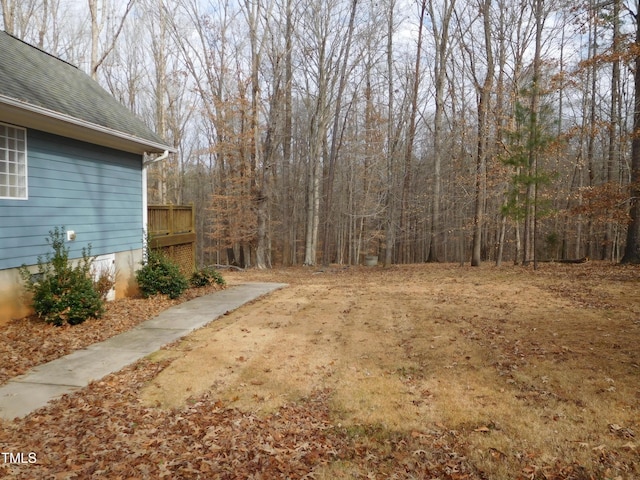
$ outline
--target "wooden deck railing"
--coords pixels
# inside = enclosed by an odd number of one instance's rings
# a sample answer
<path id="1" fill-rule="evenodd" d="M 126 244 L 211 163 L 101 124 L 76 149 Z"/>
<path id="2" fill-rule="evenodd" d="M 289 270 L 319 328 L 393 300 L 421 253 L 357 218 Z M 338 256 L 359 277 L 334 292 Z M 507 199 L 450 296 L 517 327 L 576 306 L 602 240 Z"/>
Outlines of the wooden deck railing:
<path id="1" fill-rule="evenodd" d="M 177 263 L 184 274 L 190 275 L 195 270 L 196 246 L 195 219 L 195 207 L 191 205 L 148 205 L 148 228 L 151 248 L 162 250 L 164 254 Z"/>

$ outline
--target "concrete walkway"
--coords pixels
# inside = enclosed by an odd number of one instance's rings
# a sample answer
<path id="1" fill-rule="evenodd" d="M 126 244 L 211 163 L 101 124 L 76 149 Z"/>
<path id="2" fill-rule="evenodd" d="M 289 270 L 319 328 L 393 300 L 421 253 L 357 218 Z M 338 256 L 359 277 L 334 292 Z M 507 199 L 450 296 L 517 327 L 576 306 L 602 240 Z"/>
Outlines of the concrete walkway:
<path id="1" fill-rule="evenodd" d="M 146 321 L 128 331 L 58 359 L 34 368 L 24 375 L 17 377 L 0 387 L 0 418 L 9 419 L 25 416 L 37 409 L 46 405 L 50 400 L 80 389 L 92 382 L 135 362 L 165 345 L 173 342 L 229 312 L 268 293 L 286 286 L 278 283 L 247 283 L 236 286 L 171 307 L 152 319 Z"/>

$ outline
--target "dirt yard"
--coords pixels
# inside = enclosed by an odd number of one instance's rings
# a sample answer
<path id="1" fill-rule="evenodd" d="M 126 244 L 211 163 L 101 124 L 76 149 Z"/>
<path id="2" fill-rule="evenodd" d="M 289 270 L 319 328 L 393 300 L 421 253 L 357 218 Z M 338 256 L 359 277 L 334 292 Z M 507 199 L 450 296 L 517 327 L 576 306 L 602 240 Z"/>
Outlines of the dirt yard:
<path id="1" fill-rule="evenodd" d="M 46 445 L 36 465 L 12 467 L 17 478 L 90 478 L 98 472 L 113 478 L 158 478 L 163 473 L 174 478 L 306 478 L 592 479 L 640 479 L 640 268 L 593 263 L 573 265 L 543 264 L 538 271 L 521 267 L 430 265 L 393 267 L 301 268 L 223 273 L 229 285 L 249 281 L 286 281 L 289 286 L 230 314 L 142 362 L 18 422 L 0 424 L 0 447 L 34 452 Z M 58 429 L 65 429 L 64 440 L 55 438 Z"/>

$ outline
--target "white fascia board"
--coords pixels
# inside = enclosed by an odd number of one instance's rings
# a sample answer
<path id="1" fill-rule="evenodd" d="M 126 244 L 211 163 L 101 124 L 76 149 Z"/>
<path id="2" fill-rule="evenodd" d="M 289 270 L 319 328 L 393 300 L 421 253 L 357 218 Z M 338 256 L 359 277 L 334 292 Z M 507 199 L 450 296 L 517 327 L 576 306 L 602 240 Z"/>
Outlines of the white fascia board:
<path id="1" fill-rule="evenodd" d="M 106 127 L 87 122 L 80 119 L 2 95 L 0 95 L 0 120 L 9 123 L 91 143 L 107 147 L 138 154 L 149 153 L 178 152 L 175 148 L 166 145 L 143 139 Z"/>

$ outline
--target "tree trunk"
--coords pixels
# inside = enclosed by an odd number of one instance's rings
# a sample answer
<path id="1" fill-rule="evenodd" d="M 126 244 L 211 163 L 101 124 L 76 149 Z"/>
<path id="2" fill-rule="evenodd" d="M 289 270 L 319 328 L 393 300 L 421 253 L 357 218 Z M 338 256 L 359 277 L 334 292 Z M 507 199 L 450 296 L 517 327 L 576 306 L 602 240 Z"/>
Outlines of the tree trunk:
<path id="1" fill-rule="evenodd" d="M 449 57 L 449 26 L 455 5 L 455 0 L 450 0 L 445 2 L 442 8 L 441 24 L 440 29 L 434 21 L 432 26 L 435 45 L 434 79 L 435 83 L 435 108 L 433 130 L 433 153 L 434 159 L 433 182 L 433 195 L 431 215 L 431 223 L 429 229 L 429 249 L 427 257 L 427 262 L 438 262 L 437 250 L 440 227 L 441 182 L 442 144 L 444 134 L 443 130 L 444 104 L 444 89 L 446 77 L 446 64 Z M 434 0 L 429 0 L 429 14 L 433 20 L 435 17 Z"/>
<path id="2" fill-rule="evenodd" d="M 630 204 L 629 211 L 630 221 L 628 225 L 626 240 L 625 251 L 621 263 L 628 264 L 640 264 L 640 54 L 636 53 L 634 75 L 634 103 L 631 168 Z M 636 52 L 640 51 L 640 12 L 636 12 L 636 33 L 635 44 Z"/>
<path id="3" fill-rule="evenodd" d="M 327 266 L 330 262 L 330 245 L 331 231 L 330 227 L 332 223 L 331 215 L 333 195 L 335 173 L 338 150 L 338 145 L 340 141 L 339 125 L 341 117 L 341 109 L 344 91 L 346 86 L 347 78 L 347 70 L 355 21 L 356 9 L 358 0 L 351 0 L 351 7 L 346 42 L 342 51 L 342 63 L 340 69 L 340 74 L 338 90 L 336 97 L 330 150 L 328 160 L 328 175 L 326 184 L 324 208 L 326 217 L 324 226 L 323 249 L 323 258 L 322 263 Z"/>
<path id="4" fill-rule="evenodd" d="M 97 81 L 97 72 L 99 68 L 113 50 L 125 24 L 126 19 L 134 4 L 135 0 L 129 0 L 124 14 L 120 19 L 118 26 L 109 39 L 106 47 L 100 54 L 99 39 L 108 15 L 106 11 L 107 6 L 103 0 L 102 13 L 99 12 L 99 0 L 88 0 L 91 22 L 91 59 L 90 74 L 93 79 Z"/>
<path id="5" fill-rule="evenodd" d="M 388 15 L 387 32 L 387 51 L 386 49 L 388 82 L 387 84 L 388 94 L 387 117 L 387 145 L 386 156 L 387 166 L 385 216 L 384 224 L 385 230 L 385 249 L 384 266 L 388 267 L 392 264 L 393 258 L 393 248 L 395 241 L 395 181 L 394 166 L 395 148 L 394 117 L 394 100 L 393 63 L 393 48 L 394 18 L 395 0 L 390 0 Z"/>
<path id="6" fill-rule="evenodd" d="M 409 233 L 411 229 L 409 225 L 409 201 L 411 182 L 414 144 L 416 132 L 416 123 L 418 99 L 419 87 L 421 74 L 420 70 L 422 46 L 424 20 L 427 0 L 421 0 L 419 18 L 418 35 L 412 88 L 411 95 L 411 108 L 409 116 L 405 143 L 404 162 L 404 166 L 400 206 L 400 221 L 399 230 L 401 234 L 400 242 L 398 244 L 398 258 L 400 262 L 407 263 L 411 262 L 409 253 L 410 243 Z"/>
<path id="7" fill-rule="evenodd" d="M 607 164 L 607 182 L 613 184 L 618 182 L 618 166 L 619 136 L 618 127 L 619 104 L 620 60 L 617 56 L 620 52 L 620 8 L 621 0 L 614 0 L 613 9 L 613 50 L 615 57 L 612 62 L 611 85 L 611 94 L 609 136 L 609 142 L 607 155 L 608 159 Z M 610 220 L 606 226 L 605 233 L 603 259 L 611 261 L 614 260 L 614 223 Z"/>
<path id="8" fill-rule="evenodd" d="M 167 93 L 167 81 L 166 68 L 167 64 L 166 51 L 166 34 L 167 30 L 166 17 L 164 9 L 159 9 L 159 32 L 153 38 L 152 43 L 152 47 L 155 71 L 155 85 L 154 94 L 156 121 L 155 124 L 155 130 L 161 137 L 165 138 L 167 131 L 167 113 L 165 103 L 165 96 Z M 160 204 L 167 204 L 167 174 L 168 170 L 167 161 L 160 161 L 150 167 L 156 172 L 158 199 Z M 92 62 L 97 51 L 92 48 Z"/>
<path id="9" fill-rule="evenodd" d="M 4 26 L 4 30 L 11 35 L 15 35 L 15 21 L 16 5 L 18 0 L 1 0 L 3 17 Z"/>
<path id="10" fill-rule="evenodd" d="M 487 64 L 487 70 L 483 84 L 479 89 L 479 99 L 477 109 L 478 120 L 477 135 L 477 148 L 475 194 L 474 223 L 471 266 L 477 266 L 481 265 L 482 249 L 482 232 L 484 221 L 484 210 L 486 194 L 486 165 L 489 129 L 488 128 L 488 116 L 490 97 L 492 92 L 494 69 L 494 62 L 491 42 L 492 38 L 491 34 L 490 15 L 491 0 L 483 0 L 482 9 L 483 15 L 485 48 Z"/>
<path id="11" fill-rule="evenodd" d="M 542 4 L 543 0 L 535 0 L 535 19 L 536 25 L 535 44 L 533 64 L 533 77 L 530 102 L 528 141 L 528 157 L 527 174 L 529 178 L 527 184 L 525 202 L 525 213 L 523 239 L 523 265 L 533 260 L 534 268 L 537 268 L 537 255 L 536 251 L 537 231 L 538 158 L 539 154 L 540 120 L 539 116 L 541 88 L 541 56 L 542 32 L 544 21 Z"/>
<path id="12" fill-rule="evenodd" d="M 292 118 L 292 85 L 293 81 L 292 48 L 293 21 L 292 16 L 292 0 L 287 0 L 286 5 L 285 50 L 285 75 L 283 115 L 282 164 L 283 190 L 282 203 L 283 243 L 283 264 L 287 266 L 294 263 L 296 239 L 294 210 L 291 204 L 289 190 L 291 159 L 291 150 L 293 137 Z"/>

